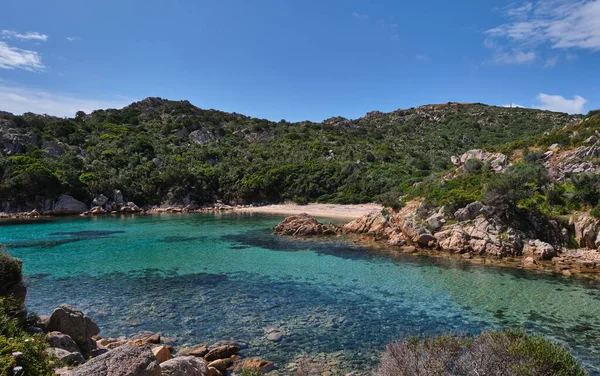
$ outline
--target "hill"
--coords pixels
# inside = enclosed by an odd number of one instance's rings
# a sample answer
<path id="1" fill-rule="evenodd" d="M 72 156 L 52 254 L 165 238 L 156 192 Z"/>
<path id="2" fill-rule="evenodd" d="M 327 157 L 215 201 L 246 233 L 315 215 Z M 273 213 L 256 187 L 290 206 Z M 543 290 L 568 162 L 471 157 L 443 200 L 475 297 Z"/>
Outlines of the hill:
<path id="1" fill-rule="evenodd" d="M 67 194 L 87 203 L 101 193 L 112 198 L 116 189 L 121 190 L 126 199 L 141 205 L 172 204 L 204 204 L 221 200 L 233 204 L 293 200 L 300 203 L 312 202 L 359 203 L 403 195 L 415 182 L 452 167 L 450 157 L 474 148 L 494 148 L 501 144 L 518 145 L 580 122 L 582 117 L 539 110 L 453 103 L 423 106 L 389 113 L 371 112 L 359 119 L 331 118 L 319 123 L 309 122 L 290 123 L 283 120 L 276 122 L 213 110 L 203 110 L 186 101 L 171 101 L 159 98 L 149 98 L 120 109 L 97 110 L 90 114 L 80 112 L 72 119 L 27 113 L 19 116 L 0 111 L 0 135 L 3 145 L 0 161 L 0 211 L 46 208 L 61 194 Z"/>

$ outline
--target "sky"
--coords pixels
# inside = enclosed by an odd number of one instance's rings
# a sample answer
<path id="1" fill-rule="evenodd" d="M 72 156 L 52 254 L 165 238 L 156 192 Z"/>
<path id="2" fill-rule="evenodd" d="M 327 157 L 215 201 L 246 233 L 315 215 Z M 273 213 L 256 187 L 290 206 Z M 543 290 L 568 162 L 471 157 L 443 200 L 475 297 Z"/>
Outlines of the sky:
<path id="1" fill-rule="evenodd" d="M 530 107 L 582 114 L 600 107 L 600 0 L 483 1 L 479 0 L 368 1 L 348 0 L 162 0 L 83 1 L 79 0 L 21 0 L 3 2 L 0 6 L 0 109 L 18 114 L 29 111 L 59 116 L 73 116 L 78 109 L 88 112 L 100 108 L 118 108 L 150 96 L 189 101 L 198 107 L 215 109 L 279 121 L 319 121 L 334 116 L 357 118 L 374 109 L 385 112 L 432 103 L 469 102 Z"/>

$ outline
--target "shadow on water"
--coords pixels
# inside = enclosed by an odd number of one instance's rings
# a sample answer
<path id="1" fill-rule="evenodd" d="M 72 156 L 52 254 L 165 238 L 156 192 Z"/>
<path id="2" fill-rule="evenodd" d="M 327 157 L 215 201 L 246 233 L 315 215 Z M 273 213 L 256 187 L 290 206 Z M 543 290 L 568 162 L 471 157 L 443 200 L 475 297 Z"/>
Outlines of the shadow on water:
<path id="1" fill-rule="evenodd" d="M 53 220 L 47 219 L 36 219 L 32 218 L 22 219 L 23 218 L 14 219 L 10 218 L 12 219 L 4 219 L 0 220 L 0 226 L 11 226 L 32 225 L 36 225 L 47 224 L 53 222 Z"/>
<path id="2" fill-rule="evenodd" d="M 104 231 L 101 230 L 97 231 L 87 231 L 65 232 L 54 232 L 47 235 L 54 237 L 62 236 L 63 237 L 67 236 L 67 238 L 57 239 L 34 239 L 32 240 L 5 242 L 6 247 L 15 249 L 24 248 L 33 248 L 48 249 L 60 246 L 65 244 L 110 236 L 110 235 L 123 233 L 126 231 Z"/>
<path id="3" fill-rule="evenodd" d="M 88 231 L 65 232 L 55 232 L 48 234 L 51 236 L 72 236 L 82 238 L 88 238 L 101 237 L 108 236 L 114 234 L 125 233 L 125 231 L 119 231 L 97 230 L 86 230 Z"/>
<path id="4" fill-rule="evenodd" d="M 20 241 L 16 242 L 8 242 L 4 243 L 8 249 L 12 248 L 16 249 L 21 248 L 36 248 L 47 249 L 56 247 L 61 245 L 81 241 L 85 239 L 79 238 L 71 238 L 69 239 L 43 240 Z"/>
<path id="5" fill-rule="evenodd" d="M 204 236 L 167 236 L 160 239 L 159 242 L 166 243 L 174 243 L 189 242 L 200 241 L 204 241 L 208 238 Z"/>

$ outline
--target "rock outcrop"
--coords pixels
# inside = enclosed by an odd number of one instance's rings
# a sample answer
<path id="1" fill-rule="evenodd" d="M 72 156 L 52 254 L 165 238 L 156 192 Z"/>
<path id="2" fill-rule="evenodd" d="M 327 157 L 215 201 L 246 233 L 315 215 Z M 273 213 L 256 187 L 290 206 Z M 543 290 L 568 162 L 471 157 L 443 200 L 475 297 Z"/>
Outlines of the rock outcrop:
<path id="1" fill-rule="evenodd" d="M 135 346 L 125 345 L 101 355 L 72 370 L 67 376 L 160 376 L 165 374 L 161 372 L 161 367 L 152 352 L 150 346 Z M 197 375 L 190 373 L 165 373 L 167 375 Z"/>
<path id="2" fill-rule="evenodd" d="M 281 235 L 303 236 L 320 235 L 335 235 L 337 232 L 337 228 L 333 225 L 326 225 L 318 221 L 313 217 L 307 214 L 298 214 L 300 215 L 288 217 L 274 228 L 274 233 Z"/>
<path id="3" fill-rule="evenodd" d="M 463 222 L 450 226 L 435 234 L 438 244 L 439 249 L 449 252 L 465 253 L 466 252 L 482 255 L 486 255 L 498 257 L 509 256 L 517 256 L 522 253 L 523 245 L 523 235 L 518 231 L 503 224 L 499 221 L 492 219 L 489 220 L 482 217 L 479 217 L 473 220 Z"/>
<path id="4" fill-rule="evenodd" d="M 574 226 L 575 234 L 575 238 L 579 246 L 583 248 L 598 249 L 600 246 L 600 221 L 583 213 L 573 215 L 570 220 L 570 224 Z"/>
<path id="5" fill-rule="evenodd" d="M 548 154 L 548 157 L 544 164 L 550 174 L 555 180 L 562 181 L 575 174 L 584 173 L 589 173 L 596 174 L 600 173 L 600 164 L 598 164 L 597 159 L 600 155 L 600 146 L 595 145 L 591 146 L 582 146 L 572 150 L 565 151 L 554 157 L 555 150 L 548 150 L 552 152 L 552 154 Z"/>
<path id="6" fill-rule="evenodd" d="M 497 172 L 503 172 L 509 166 L 508 157 L 501 153 L 492 153 L 488 152 L 478 149 L 473 149 L 475 150 L 470 150 L 458 157 L 454 156 L 451 157 L 451 161 L 457 168 L 463 166 L 470 159 L 476 159 L 480 161 L 485 164 L 488 163 L 490 166 L 490 168 Z"/>
<path id="7" fill-rule="evenodd" d="M 58 215 L 80 214 L 88 210 L 87 205 L 80 201 L 79 201 L 68 195 L 63 194 L 59 198 L 55 204 L 52 211 L 53 214 Z"/>
<path id="8" fill-rule="evenodd" d="M 467 221 L 474 219 L 479 216 L 484 208 L 484 204 L 479 201 L 475 201 L 462 208 L 457 210 L 454 214 L 454 218 L 459 222 Z"/>

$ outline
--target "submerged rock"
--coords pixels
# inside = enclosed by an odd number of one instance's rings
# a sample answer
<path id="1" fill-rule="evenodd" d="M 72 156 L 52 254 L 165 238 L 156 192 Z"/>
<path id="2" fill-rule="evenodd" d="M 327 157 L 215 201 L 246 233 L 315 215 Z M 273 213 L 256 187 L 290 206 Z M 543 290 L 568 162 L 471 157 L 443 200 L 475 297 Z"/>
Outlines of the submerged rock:
<path id="1" fill-rule="evenodd" d="M 333 235 L 337 234 L 337 227 L 333 225 L 326 225 L 317 221 L 315 218 L 307 214 L 303 213 L 296 216 L 292 216 L 288 217 L 274 228 L 274 233 L 281 235 L 303 236 L 320 235 Z"/>

